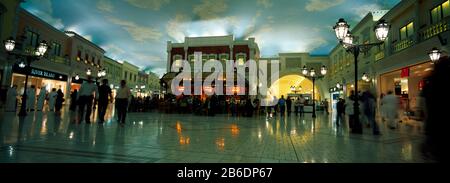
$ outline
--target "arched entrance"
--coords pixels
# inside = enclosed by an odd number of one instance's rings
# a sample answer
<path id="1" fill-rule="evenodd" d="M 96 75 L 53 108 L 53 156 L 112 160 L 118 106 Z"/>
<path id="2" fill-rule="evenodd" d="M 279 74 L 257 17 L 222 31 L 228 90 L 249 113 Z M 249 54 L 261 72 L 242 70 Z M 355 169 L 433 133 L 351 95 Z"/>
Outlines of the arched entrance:
<path id="1" fill-rule="evenodd" d="M 313 98 L 312 97 L 313 89 L 313 84 L 311 80 L 300 75 L 294 74 L 290 74 L 281 77 L 270 86 L 269 91 L 271 96 L 274 96 L 280 99 L 283 95 L 285 99 L 288 96 L 296 96 L 301 95 L 309 99 Z M 316 84 L 315 91 L 315 99 L 321 101 L 321 97 L 320 92 Z"/>

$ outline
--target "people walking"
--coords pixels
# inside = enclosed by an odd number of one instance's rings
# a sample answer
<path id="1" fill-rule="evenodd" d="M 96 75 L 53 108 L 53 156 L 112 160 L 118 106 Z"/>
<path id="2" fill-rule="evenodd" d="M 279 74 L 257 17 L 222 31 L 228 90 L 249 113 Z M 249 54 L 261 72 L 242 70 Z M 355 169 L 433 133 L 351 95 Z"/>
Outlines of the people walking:
<path id="1" fill-rule="evenodd" d="M 325 99 L 323 103 L 325 114 L 327 114 L 328 116 L 329 112 L 329 103 L 327 99 Z"/>
<path id="2" fill-rule="evenodd" d="M 128 107 L 129 101 L 131 98 L 131 93 L 130 88 L 126 85 L 126 81 L 124 80 L 122 80 L 119 88 L 117 91 L 116 99 L 116 103 L 118 114 L 118 122 L 123 126 L 125 123 L 126 115 Z"/>
<path id="3" fill-rule="evenodd" d="M 352 130 L 353 130 L 355 125 L 354 123 L 355 123 L 354 106 L 354 95 L 351 95 L 349 98 L 349 102 L 347 103 L 346 101 L 345 106 L 345 114 L 348 115 L 349 123 L 349 129 Z"/>
<path id="4" fill-rule="evenodd" d="M 290 116 L 291 112 L 292 105 L 292 101 L 290 97 L 288 95 L 286 102 L 287 109 L 287 113 L 288 117 Z"/>
<path id="5" fill-rule="evenodd" d="M 299 99 L 299 110 L 300 116 L 303 116 L 304 118 L 304 108 L 306 100 L 302 97 L 304 96 L 300 96 Z"/>
<path id="6" fill-rule="evenodd" d="M 9 88 L 7 92 L 6 104 L 5 109 L 6 112 L 16 112 L 17 104 L 17 95 L 18 97 L 17 90 L 17 85 L 13 85 L 15 86 Z"/>
<path id="7" fill-rule="evenodd" d="M 51 92 L 49 93 L 48 98 L 49 111 L 52 111 L 52 113 L 55 109 L 56 100 L 57 96 L 56 88 L 53 88 Z"/>
<path id="8" fill-rule="evenodd" d="M 97 99 L 99 94 L 98 93 L 98 88 L 96 84 L 92 81 L 92 77 L 88 77 L 88 81 L 83 83 L 80 88 L 79 94 L 77 100 L 79 103 L 79 107 L 78 114 L 80 122 L 83 118 L 85 107 L 86 107 L 85 123 L 90 124 L 90 117 L 92 110 L 94 95 L 95 93 L 95 99 Z"/>
<path id="9" fill-rule="evenodd" d="M 41 87 L 39 93 L 37 103 L 37 108 L 36 106 L 37 111 L 43 111 L 44 103 L 45 105 L 45 100 L 47 96 L 47 92 L 45 88 L 46 87 Z"/>
<path id="10" fill-rule="evenodd" d="M 336 120 L 336 125 L 339 126 L 340 126 L 344 118 L 345 108 L 345 101 L 341 98 L 339 98 L 337 103 L 336 106 L 336 113 L 337 111 Z"/>
<path id="11" fill-rule="evenodd" d="M 376 122 L 375 118 L 376 112 L 375 110 L 376 108 L 375 96 L 371 93 L 369 91 L 365 91 L 362 96 L 363 104 L 363 112 L 366 117 L 366 121 L 367 120 L 369 125 L 372 127 L 373 133 L 375 135 L 379 135 L 380 133 L 378 125 Z"/>
<path id="12" fill-rule="evenodd" d="M 36 96 L 36 90 L 34 85 L 31 85 L 31 86 L 27 91 L 26 95 L 27 99 L 26 109 L 30 111 L 34 111 L 35 110 Z"/>
<path id="13" fill-rule="evenodd" d="M 285 100 L 283 95 L 282 95 L 278 102 L 280 114 L 281 117 L 284 117 L 285 113 L 286 105 L 286 100 Z"/>
<path id="14" fill-rule="evenodd" d="M 106 113 L 107 108 L 110 101 L 112 101 L 112 91 L 110 87 L 108 85 L 108 81 L 107 79 L 103 79 L 102 81 L 102 85 L 100 86 L 98 90 L 99 92 L 98 103 L 97 101 L 98 107 L 98 114 L 100 123 L 102 123 L 105 121 L 104 117 Z"/>
<path id="15" fill-rule="evenodd" d="M 61 111 L 63 104 L 64 100 L 65 102 L 64 95 L 61 89 L 58 89 L 57 94 L 56 100 L 55 103 L 55 108 L 56 112 L 60 113 L 59 112 Z"/>
<path id="16" fill-rule="evenodd" d="M 383 97 L 382 102 L 385 114 L 385 117 L 387 122 L 390 129 L 396 129 L 398 124 L 397 124 L 396 120 L 398 116 L 399 103 L 399 99 L 394 95 L 392 91 L 389 91 L 386 96 Z"/>

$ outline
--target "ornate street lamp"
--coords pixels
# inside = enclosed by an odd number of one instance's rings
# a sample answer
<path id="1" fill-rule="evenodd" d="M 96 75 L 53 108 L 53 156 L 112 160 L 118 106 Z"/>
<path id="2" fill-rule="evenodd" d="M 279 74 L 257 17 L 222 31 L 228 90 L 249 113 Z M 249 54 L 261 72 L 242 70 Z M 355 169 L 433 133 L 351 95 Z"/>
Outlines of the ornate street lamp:
<path id="1" fill-rule="evenodd" d="M 6 51 L 10 52 L 14 50 L 15 46 L 15 42 L 11 36 L 8 40 L 4 41 L 4 44 Z"/>
<path id="2" fill-rule="evenodd" d="M 75 79 L 77 82 L 80 78 L 78 74 L 76 74 Z"/>
<path id="3" fill-rule="evenodd" d="M 440 60 L 440 58 L 442 53 L 439 49 L 438 50 L 435 46 L 428 54 L 432 62 L 434 63 Z"/>
<path id="4" fill-rule="evenodd" d="M 92 72 L 90 68 L 88 68 L 86 72 L 86 75 L 89 76 L 93 73 Z"/>
<path id="5" fill-rule="evenodd" d="M 367 74 L 365 73 L 363 73 L 362 80 L 367 81 L 369 80 L 369 78 Z"/>
<path id="6" fill-rule="evenodd" d="M 309 72 L 306 68 L 306 66 L 305 65 L 302 69 L 302 73 L 304 76 L 305 77 L 311 79 L 313 82 L 312 96 L 313 106 L 313 112 L 312 117 L 315 118 L 316 118 L 316 114 L 315 97 L 315 80 L 317 79 L 321 79 L 326 75 L 327 71 L 326 65 L 321 67 L 321 71 L 320 74 L 322 75 L 317 75 L 314 69 L 312 67 Z"/>
<path id="7" fill-rule="evenodd" d="M 12 37 L 8 38 L 10 39 L 4 41 L 4 47 L 5 49 L 9 55 L 14 55 L 16 58 L 21 59 L 25 59 L 26 62 L 22 61 L 17 65 L 21 68 L 30 67 L 32 62 L 37 61 L 38 61 L 44 56 L 48 49 L 48 45 L 46 41 L 41 41 L 34 51 L 31 51 L 32 54 L 26 52 L 20 51 L 14 51 L 14 49 L 16 45 L 16 43 Z M 26 72 L 25 84 L 24 88 L 24 92 L 22 96 L 22 102 L 19 114 L 17 115 L 22 116 L 26 116 L 27 114 L 26 110 L 27 102 L 27 90 L 29 74 Z M 22 38 L 26 39 L 27 38 L 23 36 Z"/>
<path id="8" fill-rule="evenodd" d="M 342 40 L 346 37 L 350 27 L 347 23 L 342 17 L 336 24 L 333 28 L 335 31 L 336 35 L 339 40 Z"/>
<path id="9" fill-rule="evenodd" d="M 336 33 L 337 38 L 345 49 L 354 56 L 355 72 L 355 86 L 354 84 L 355 94 L 353 97 L 354 102 L 354 107 L 355 125 L 353 129 L 352 128 L 352 133 L 362 133 L 362 126 L 359 120 L 359 116 L 360 112 L 359 113 L 358 92 L 358 83 L 357 85 L 358 77 L 358 57 L 361 52 L 365 52 L 369 50 L 373 47 L 382 45 L 386 39 L 387 39 L 390 27 L 385 20 L 381 20 L 375 25 L 374 30 L 376 37 L 380 42 L 374 43 L 361 44 L 357 44 L 353 43 L 353 38 L 349 32 L 348 28 L 350 27 L 345 20 L 341 18 L 336 24 L 333 28 Z"/>
<path id="10" fill-rule="evenodd" d="M 341 88 L 341 84 L 339 83 L 337 83 L 336 86 L 336 88 L 340 89 Z"/>

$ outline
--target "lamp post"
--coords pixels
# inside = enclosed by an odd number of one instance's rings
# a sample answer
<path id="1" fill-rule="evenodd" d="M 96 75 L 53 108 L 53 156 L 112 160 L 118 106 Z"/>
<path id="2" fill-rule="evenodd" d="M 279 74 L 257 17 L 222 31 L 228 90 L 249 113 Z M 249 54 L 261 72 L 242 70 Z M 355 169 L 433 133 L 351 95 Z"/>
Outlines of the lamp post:
<path id="1" fill-rule="evenodd" d="M 92 72 L 90 68 L 89 68 L 86 70 L 86 74 L 87 76 L 91 76 Z"/>
<path id="2" fill-rule="evenodd" d="M 435 63 L 440 60 L 441 54 L 442 56 L 442 51 L 441 51 L 435 47 L 428 53 L 428 54 L 432 62 Z"/>
<path id="3" fill-rule="evenodd" d="M 362 126 L 359 120 L 359 114 L 358 91 L 358 57 L 361 51 L 368 51 L 373 47 L 382 45 L 388 36 L 390 26 L 389 26 L 385 20 L 381 20 L 375 25 L 374 30 L 376 37 L 380 42 L 375 43 L 357 44 L 353 44 L 353 37 L 349 31 L 350 26 L 347 23 L 342 17 L 336 24 L 333 28 L 341 44 L 349 53 L 353 54 L 354 58 L 355 70 L 355 81 L 354 90 L 355 88 L 354 97 L 354 107 L 355 125 L 351 132 L 356 133 L 362 133 Z"/>
<path id="4" fill-rule="evenodd" d="M 316 79 L 320 79 L 324 77 L 326 75 L 327 71 L 326 67 L 324 66 L 321 67 L 321 71 L 320 74 L 322 75 L 317 75 L 314 69 L 312 67 L 309 72 L 306 66 L 304 66 L 302 70 L 302 75 L 303 73 L 304 77 L 311 79 L 313 83 L 312 97 L 313 105 L 313 112 L 312 117 L 315 118 L 316 118 L 316 114 L 315 97 L 315 81 Z"/>
<path id="5" fill-rule="evenodd" d="M 26 63 L 22 62 L 19 63 L 19 68 L 23 68 L 27 67 L 27 69 L 30 69 L 31 63 L 35 61 L 39 61 L 44 55 L 49 47 L 46 41 L 41 41 L 37 47 L 29 53 L 21 51 L 14 51 L 14 49 L 16 45 L 16 43 L 12 37 L 5 41 L 4 42 L 5 49 L 9 55 L 13 55 L 17 58 L 21 58 L 25 59 Z M 26 110 L 27 100 L 27 92 L 28 78 L 29 76 L 28 72 L 25 72 L 26 77 L 25 80 L 24 92 L 22 96 L 22 102 L 20 111 L 18 115 L 21 116 L 26 116 L 27 114 Z"/>

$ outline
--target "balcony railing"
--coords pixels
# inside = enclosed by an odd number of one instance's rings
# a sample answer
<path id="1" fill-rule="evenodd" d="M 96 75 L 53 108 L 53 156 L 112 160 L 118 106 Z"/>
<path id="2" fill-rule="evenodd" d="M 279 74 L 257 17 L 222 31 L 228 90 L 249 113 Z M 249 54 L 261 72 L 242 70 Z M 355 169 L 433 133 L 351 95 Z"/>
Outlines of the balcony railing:
<path id="1" fill-rule="evenodd" d="M 439 22 L 426 27 L 422 29 L 421 30 L 419 34 L 420 40 L 423 41 L 424 41 L 433 37 L 443 32 L 445 32 L 449 30 L 450 28 L 450 17 L 449 17 Z"/>
<path id="2" fill-rule="evenodd" d="M 385 52 L 383 51 L 385 50 L 381 51 L 375 54 L 375 61 L 378 61 L 384 58 L 385 56 Z"/>
<path id="3" fill-rule="evenodd" d="M 414 41 L 413 37 L 408 37 L 410 38 L 405 39 L 393 44 L 393 52 L 395 53 L 403 50 L 410 47 L 415 44 L 415 39 Z"/>
<path id="4" fill-rule="evenodd" d="M 62 57 L 56 56 L 50 56 L 48 60 L 52 62 L 60 64 L 69 65 L 69 61 L 66 59 Z"/>

